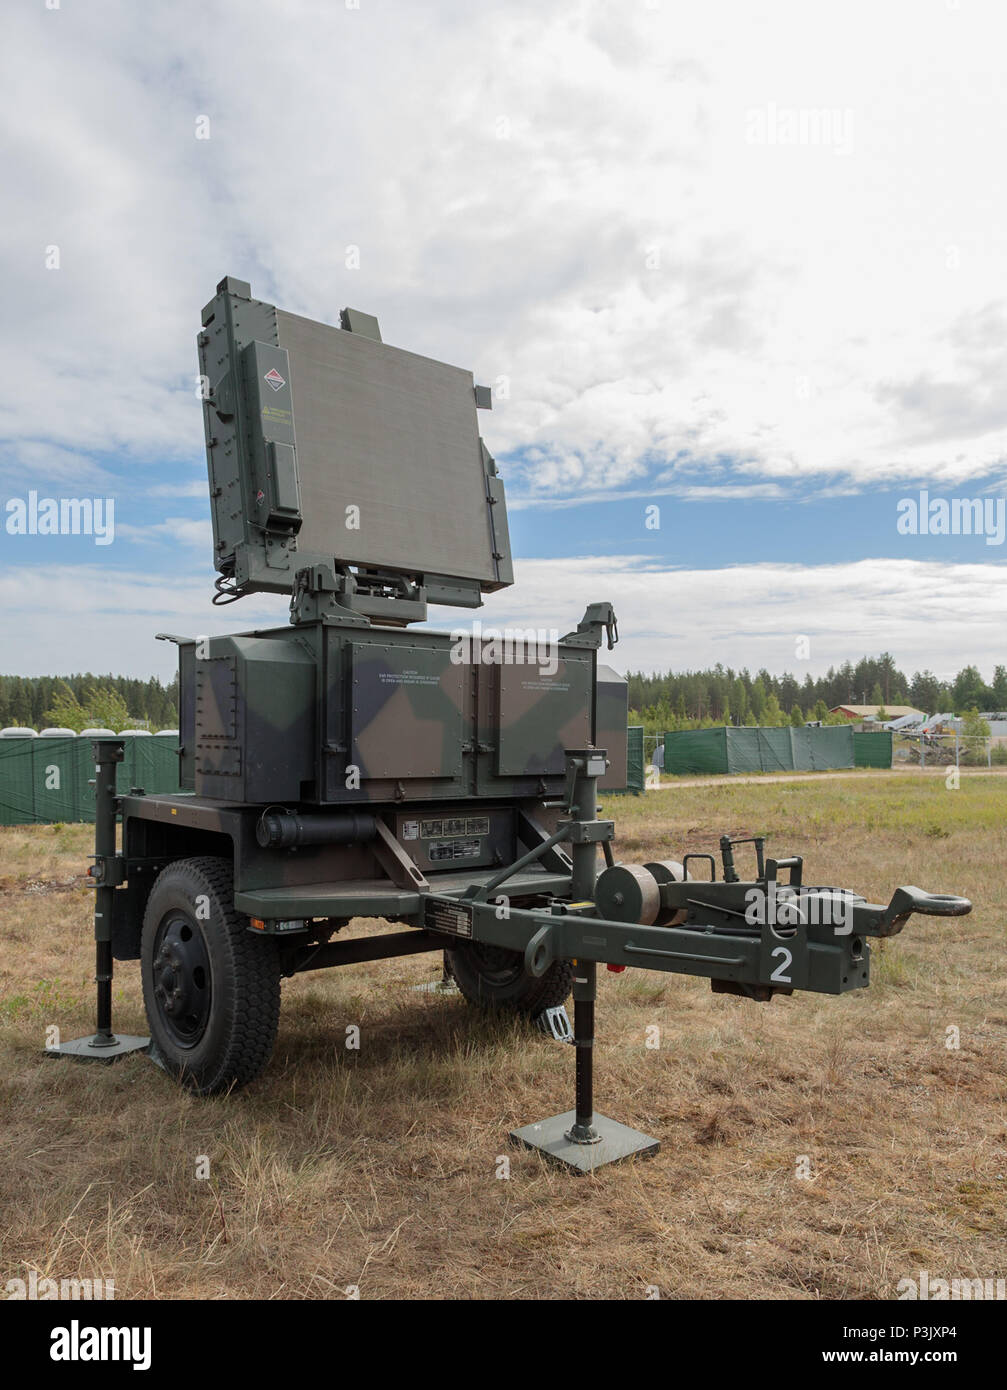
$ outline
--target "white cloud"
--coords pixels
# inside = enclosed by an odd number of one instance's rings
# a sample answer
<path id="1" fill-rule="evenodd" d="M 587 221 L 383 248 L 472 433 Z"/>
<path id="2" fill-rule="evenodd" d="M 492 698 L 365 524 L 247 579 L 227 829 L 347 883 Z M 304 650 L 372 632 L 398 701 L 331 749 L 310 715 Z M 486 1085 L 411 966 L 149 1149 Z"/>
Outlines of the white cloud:
<path id="1" fill-rule="evenodd" d="M 260 296 L 329 322 L 346 303 L 379 314 L 387 341 L 473 367 L 478 381 L 497 384 L 494 413 L 480 421 L 494 453 L 521 452 L 505 471 L 514 506 L 607 496 L 614 486 L 640 497 L 792 498 L 811 479 L 832 495 L 898 480 L 952 483 L 1007 468 L 1001 383 L 1007 363 L 1000 168 L 1007 115 L 999 5 L 856 1 L 825 12 L 800 0 L 765 7 L 626 4 L 385 0 L 353 10 L 321 0 L 145 6 L 105 0 L 47 11 L 41 3 L 5 14 L 4 203 L 0 245 L 6 331 L 0 340 L 0 492 L 21 494 L 33 485 L 116 498 L 120 521 L 149 496 L 180 512 L 202 495 L 203 430 L 194 381 L 199 310 L 224 273 L 248 278 Z M 546 593 L 557 625 L 574 625 L 588 592 L 616 600 L 625 633 L 619 663 L 646 668 L 724 663 L 793 667 L 793 635 L 810 631 L 815 668 L 887 646 L 905 666 L 1002 661 L 1003 569 L 879 560 L 807 570 L 770 565 L 687 572 L 610 559 L 522 561 L 518 588 L 486 605 L 540 622 Z M 144 575 L 45 567 L 0 575 L 2 666 L 46 671 L 88 666 L 169 673 L 172 656 L 149 641 L 155 628 L 228 630 L 268 613 L 285 622 L 285 601 L 209 610 L 209 580 L 189 580 L 206 522 L 172 516 L 133 533 L 159 539 Z M 849 154 L 825 144 L 752 143 L 753 111 L 849 112 Z M 347 246 L 360 248 L 361 269 L 346 269 Z M 48 246 L 59 247 L 60 270 L 44 268 Z M 161 557 L 182 544 L 184 563 Z M 194 138 L 205 114 L 211 139 Z"/>
<path id="2" fill-rule="evenodd" d="M 201 501 L 207 497 L 207 479 L 203 476 L 193 481 L 167 484 L 153 485 L 146 488 L 146 495 L 152 498 L 197 499 Z"/>
<path id="3" fill-rule="evenodd" d="M 314 3 L 138 6 L 107 0 L 101 6 L 21 9 L 6 17 L 5 48 L 17 55 L 5 83 L 6 203 L 0 246 L 9 332 L 0 347 L 5 393 L 0 432 L 76 450 L 114 447 L 147 460 L 199 455 L 202 429 L 191 386 L 198 310 L 223 272 L 247 276 L 261 295 L 329 320 L 346 301 L 380 313 L 388 340 L 475 366 L 483 381 L 507 375 L 512 390 L 485 428 L 496 451 L 537 445 L 531 491 L 596 489 L 643 478 L 649 454 L 699 463 L 727 453 L 755 475 L 786 479 L 847 470 L 861 481 L 902 476 L 966 477 L 1004 458 L 1004 413 L 993 383 L 1002 375 L 1002 191 L 989 172 L 1000 165 L 1007 97 L 993 52 L 1000 39 L 997 5 L 850 4 L 823 17 L 793 0 L 764 8 L 579 4 L 550 11 L 528 0 L 490 6 Z M 752 143 L 752 111 L 850 112 L 852 147 Z M 43 269 L 46 246 L 60 246 L 61 270 Z M 361 270 L 344 268 L 348 244 L 360 246 Z M 210 118 L 210 140 L 194 138 L 199 115 Z M 979 342 L 968 324 L 997 327 Z M 226 62 L 207 27 L 226 38 Z"/>
<path id="4" fill-rule="evenodd" d="M 889 650 L 903 670 L 929 669 L 949 679 L 967 663 L 977 664 L 990 679 L 994 665 L 1004 661 L 1003 615 L 1007 601 L 1007 566 L 880 559 L 808 567 L 774 562 L 715 569 L 668 569 L 642 557 L 584 557 L 521 561 L 518 585 L 489 598 L 478 616 L 484 626 L 556 626 L 561 634 L 574 628 L 588 602 L 612 601 L 619 621 L 620 643 L 606 660 L 623 670 L 661 671 L 699 669 L 716 664 L 816 676 L 847 661 Z M 810 660 L 797 660 L 797 638 L 810 638 Z M 438 626 L 470 623 L 474 615 L 458 613 L 447 625 L 436 615 Z"/>
<path id="5" fill-rule="evenodd" d="M 48 565 L 0 571 L 0 610 L 4 615 L 0 653 L 0 672 L 23 675 L 62 674 L 91 670 L 148 678 L 152 673 L 169 680 L 177 668 L 176 648 L 154 639 L 158 631 L 187 635 L 217 634 L 263 626 L 283 626 L 288 618 L 286 600 L 247 598 L 237 607 L 212 608 L 210 601 L 212 586 L 209 575 L 190 578 L 176 572 L 170 584 L 148 572 L 112 570 L 86 565 Z"/>
<path id="6" fill-rule="evenodd" d="M 184 546 L 199 549 L 201 559 L 212 553 L 212 530 L 210 521 L 175 517 L 168 517 L 164 521 L 147 525 L 116 524 L 116 538 L 136 540 L 155 545 Z"/>
<path id="7" fill-rule="evenodd" d="M 522 561 L 516 586 L 489 597 L 481 610 L 431 609 L 431 626 L 445 629 L 470 625 L 556 628 L 560 635 L 575 628 L 589 602 L 612 601 L 619 621 L 620 643 L 606 660 L 623 670 L 686 670 L 716 664 L 816 675 L 866 654 L 891 650 L 902 670 L 931 669 L 944 679 L 973 662 L 990 678 L 994 664 L 1004 661 L 1002 617 L 1007 596 L 1007 566 L 902 560 L 870 560 L 809 568 L 775 563 L 712 569 L 667 569 L 641 557 L 585 557 Z M 170 678 L 176 666 L 174 648 L 152 640 L 158 630 L 193 635 L 287 626 L 287 600 L 279 596 L 250 597 L 225 608 L 210 607 L 210 577 L 177 578 L 169 585 L 145 573 L 112 572 L 89 566 L 48 566 L 37 571 L 0 572 L 0 610 L 5 614 L 0 670 L 23 675 L 88 670 Z M 810 661 L 796 660 L 796 641 L 802 634 L 810 638 Z M 59 622 L 40 623 L 39 614 L 59 614 Z"/>

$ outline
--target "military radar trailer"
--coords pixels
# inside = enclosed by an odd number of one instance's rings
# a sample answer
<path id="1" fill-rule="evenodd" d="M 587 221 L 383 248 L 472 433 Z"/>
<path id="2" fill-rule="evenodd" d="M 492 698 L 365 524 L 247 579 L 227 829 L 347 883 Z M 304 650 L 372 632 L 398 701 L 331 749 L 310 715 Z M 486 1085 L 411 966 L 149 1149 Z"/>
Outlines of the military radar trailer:
<path id="1" fill-rule="evenodd" d="M 474 1004 L 524 1013 L 576 1048 L 576 1102 L 572 1111 L 515 1131 L 512 1137 L 581 1172 L 658 1147 L 657 1141 L 594 1112 L 592 1065 L 597 966 L 635 967 L 707 977 L 714 989 L 764 1001 L 799 989 L 838 994 L 869 985 L 870 938 L 899 932 L 912 912 L 956 916 L 971 910 L 967 899 L 900 887 L 885 907 L 844 889 L 805 885 L 800 857 L 767 858 L 762 838 L 750 841 L 755 873 L 744 881 L 735 867 L 736 840 L 722 838 L 718 854 L 636 865 L 616 860 L 613 821 L 598 818 L 598 785 L 615 750 L 599 745 L 598 650 L 618 637 L 612 605 L 596 601 L 565 636 L 419 628 L 431 604 L 471 609 L 513 581 L 503 484 L 479 430 L 477 411 L 492 403 L 469 372 L 385 344 L 374 317 L 347 308 L 338 328 L 290 314 L 253 298 L 249 284 L 228 277 L 204 310 L 199 342 L 218 605 L 263 592 L 290 595 L 290 623 L 226 636 L 168 637 L 178 645 L 180 682 L 180 794 L 117 790 L 118 739 L 96 739 L 95 925 L 98 1002 L 97 1033 L 54 1049 L 61 1055 L 109 1059 L 143 1047 L 182 1084 L 207 1095 L 253 1080 L 268 1063 L 278 1027 L 281 979 L 299 972 L 406 954 L 441 951 L 462 994 Z M 139 960 L 151 1039 L 116 1037 L 111 1026 L 112 961 Z M 358 918 L 381 919 L 401 930 L 353 934 Z M 563 1005 L 573 989 L 573 1030 Z"/>

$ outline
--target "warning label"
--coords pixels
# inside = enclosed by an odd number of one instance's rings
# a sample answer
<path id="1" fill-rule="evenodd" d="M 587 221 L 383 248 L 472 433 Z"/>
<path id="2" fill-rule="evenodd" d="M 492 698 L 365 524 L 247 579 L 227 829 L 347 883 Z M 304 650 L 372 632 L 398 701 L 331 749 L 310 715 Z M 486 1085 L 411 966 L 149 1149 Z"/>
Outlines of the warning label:
<path id="1" fill-rule="evenodd" d="M 457 817 L 432 820 L 424 820 L 420 822 L 420 833 L 422 838 L 445 838 L 450 836 L 477 835 L 485 835 L 489 833 L 489 817 Z"/>
<path id="2" fill-rule="evenodd" d="M 399 672 L 393 671 L 380 671 L 377 677 L 382 684 L 395 685 L 428 686 L 436 686 L 440 684 L 440 674 L 419 673 L 414 668 Z"/>

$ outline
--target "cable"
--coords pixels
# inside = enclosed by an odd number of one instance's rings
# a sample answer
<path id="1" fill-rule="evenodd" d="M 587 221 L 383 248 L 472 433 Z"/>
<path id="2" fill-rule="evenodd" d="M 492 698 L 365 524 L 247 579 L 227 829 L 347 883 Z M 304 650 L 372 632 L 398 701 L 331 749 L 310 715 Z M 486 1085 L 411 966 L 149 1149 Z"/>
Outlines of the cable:
<path id="1" fill-rule="evenodd" d="M 212 598 L 212 603 L 216 606 L 223 606 L 232 603 L 245 596 L 245 589 L 237 587 L 233 575 L 218 575 L 214 582 L 215 593 Z"/>

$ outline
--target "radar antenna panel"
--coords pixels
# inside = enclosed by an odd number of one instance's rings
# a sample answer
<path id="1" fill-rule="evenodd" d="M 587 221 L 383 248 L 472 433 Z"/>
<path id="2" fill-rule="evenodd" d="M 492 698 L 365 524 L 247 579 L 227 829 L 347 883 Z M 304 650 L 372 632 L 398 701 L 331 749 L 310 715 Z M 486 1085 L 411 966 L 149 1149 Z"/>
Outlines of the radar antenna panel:
<path id="1" fill-rule="evenodd" d="M 248 283 L 227 276 L 204 311 L 199 344 L 218 591 L 226 600 L 252 592 L 336 592 L 343 607 L 388 622 L 413 622 L 425 616 L 426 602 L 478 607 L 483 595 L 513 582 L 503 485 L 479 432 L 476 410 L 490 406 L 488 389 L 475 386 L 471 372 L 382 343 L 376 318 L 352 309 L 343 310 L 339 328 L 304 318 L 253 298 Z"/>

